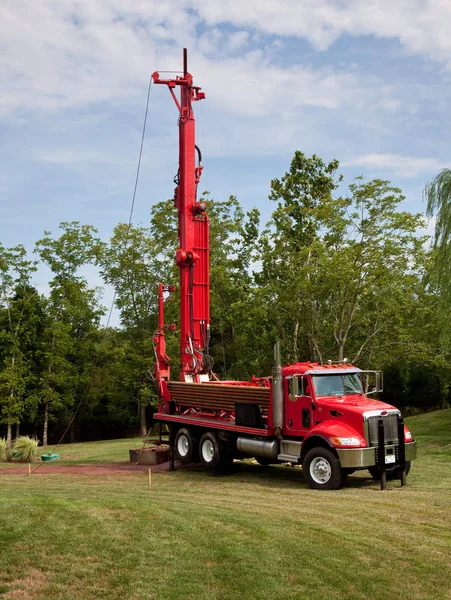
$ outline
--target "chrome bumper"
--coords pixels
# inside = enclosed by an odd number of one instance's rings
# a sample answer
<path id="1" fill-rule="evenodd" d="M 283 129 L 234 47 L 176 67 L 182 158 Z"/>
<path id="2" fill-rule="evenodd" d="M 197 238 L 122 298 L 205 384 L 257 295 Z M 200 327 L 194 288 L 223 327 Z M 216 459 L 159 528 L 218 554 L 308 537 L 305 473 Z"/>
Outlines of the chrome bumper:
<path id="1" fill-rule="evenodd" d="M 416 459 L 417 455 L 417 446 L 415 441 L 411 441 L 413 442 L 406 443 L 405 446 L 405 455 L 406 461 L 410 461 Z"/>
<path id="2" fill-rule="evenodd" d="M 355 468 L 372 466 L 376 464 L 376 447 L 365 447 L 367 448 L 345 449 L 334 448 L 337 452 L 342 468 Z M 417 451 L 416 442 L 414 441 L 405 444 L 405 455 L 406 461 L 410 461 L 416 459 Z M 386 449 L 393 448 L 394 450 L 394 446 L 386 446 Z"/>

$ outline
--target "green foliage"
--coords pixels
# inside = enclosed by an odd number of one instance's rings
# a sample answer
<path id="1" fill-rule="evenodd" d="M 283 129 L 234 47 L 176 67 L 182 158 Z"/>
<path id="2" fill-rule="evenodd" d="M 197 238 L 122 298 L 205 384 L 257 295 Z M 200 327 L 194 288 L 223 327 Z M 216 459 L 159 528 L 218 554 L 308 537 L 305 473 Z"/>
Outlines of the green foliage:
<path id="1" fill-rule="evenodd" d="M 32 346 L 36 339 L 34 338 L 35 328 L 37 292 L 30 284 L 31 277 L 36 270 L 36 263 L 27 259 L 25 249 L 20 245 L 11 249 L 0 248 L 0 287 L 2 295 L 0 300 L 0 422 L 10 426 L 19 423 L 25 411 L 33 412 L 32 394 L 25 402 L 25 392 L 34 374 L 34 366 L 32 360 Z"/>
<path id="2" fill-rule="evenodd" d="M 441 252 L 440 259 L 443 267 L 449 267 L 451 234 L 451 169 L 443 169 L 434 179 L 434 180 L 426 185 L 424 190 L 424 194 L 427 201 L 427 216 L 433 216 L 437 214 L 434 241 L 436 246 L 440 248 Z"/>
<path id="3" fill-rule="evenodd" d="M 451 187 L 451 169 L 443 169 L 433 180 L 425 186 L 424 195 L 427 201 L 427 215 L 430 217 L 436 215 L 434 242 L 434 269 L 431 273 L 431 277 L 435 279 L 441 291 L 441 306 L 442 310 L 448 311 L 451 300 Z M 451 345 L 451 327 L 449 319 L 447 319 L 442 330 L 441 337 L 445 344 Z"/>
<path id="4" fill-rule="evenodd" d="M 59 238 L 55 238 L 51 237 L 51 232 L 46 231 L 43 238 L 36 242 L 36 251 L 40 257 L 50 268 L 59 281 L 65 279 L 72 280 L 77 279 L 77 272 L 80 267 L 87 264 L 95 264 L 101 257 L 103 250 L 103 245 L 100 239 L 96 237 L 97 230 L 90 225 L 83 225 L 78 222 L 62 222 L 59 227 L 63 232 Z"/>
<path id="5" fill-rule="evenodd" d="M 315 359 L 321 362 L 329 358 L 342 360 L 348 354 L 352 361 L 368 365 L 376 359 L 381 349 L 397 342 L 405 324 L 403 316 L 409 303 L 415 301 L 424 263 L 423 239 L 417 233 L 423 225 L 422 216 L 400 211 L 399 207 L 404 198 L 400 190 L 381 180 L 366 182 L 359 178 L 349 186 L 349 196 L 333 198 L 331 193 L 337 189 L 340 178 L 336 176 L 337 160 L 327 165 L 315 156 L 309 159 L 300 153 L 296 153 L 289 172 L 281 181 L 273 180 L 271 197 L 279 203 L 261 240 L 262 269 L 255 278 L 263 290 L 272 321 L 277 324 L 287 361 Z"/>
<path id="6" fill-rule="evenodd" d="M 39 439 L 33 438 L 26 436 L 20 436 L 15 439 L 13 446 L 13 451 L 18 455 L 20 462 L 33 462 L 37 455 L 38 451 Z"/>
<path id="7" fill-rule="evenodd" d="M 100 261 L 105 246 L 96 236 L 96 230 L 92 227 L 73 222 L 60 224 L 63 232 L 59 238 L 52 238 L 50 233 L 46 232 L 45 237 L 36 243 L 36 251 L 40 257 L 52 270 L 53 278 L 50 283 L 51 289 L 47 304 L 46 317 L 39 354 L 41 366 L 37 395 L 44 408 L 43 421 L 43 445 L 47 446 L 48 427 L 49 419 L 53 418 L 55 413 L 59 413 L 63 420 L 68 420 L 76 402 L 85 395 L 91 376 L 92 365 L 96 351 L 96 336 L 101 317 L 106 310 L 99 303 L 98 290 L 90 289 L 85 278 L 79 275 L 79 269 L 84 265 Z"/>
<path id="8" fill-rule="evenodd" d="M 142 434 L 147 431 L 145 407 L 156 403 L 156 394 L 151 379 L 151 363 L 153 359 L 153 336 L 157 328 L 158 285 L 159 281 L 167 281 L 167 274 L 163 266 L 168 257 L 163 254 L 161 240 L 157 240 L 150 228 L 125 224 L 118 224 L 100 262 L 104 281 L 115 288 L 115 303 L 118 310 L 123 331 L 112 333 L 114 340 L 119 341 L 119 347 L 114 347 L 107 341 L 110 355 L 113 359 L 113 363 L 107 364 L 103 374 L 106 375 L 104 398 L 108 398 L 108 411 L 112 418 L 126 424 L 135 418 L 136 410 L 132 409 L 135 405 L 140 416 Z"/>
<path id="9" fill-rule="evenodd" d="M 337 160 L 326 162 L 316 156 L 309 157 L 298 151 L 294 155 L 286 175 L 272 179 L 270 197 L 275 207 L 267 223 L 261 224 L 257 207 L 246 211 L 234 195 L 224 200 L 204 196 L 210 221 L 211 311 L 210 353 L 214 361 L 214 371 L 223 379 L 247 379 L 252 375 L 270 375 L 273 342 L 280 338 L 285 362 L 348 358 L 359 366 L 384 369 L 386 376 L 384 399 L 411 412 L 449 406 L 451 381 L 449 311 L 445 271 L 450 263 L 443 253 L 449 251 L 449 172 L 444 172 L 427 188 L 429 214 L 438 212 L 435 246 L 430 250 L 423 234 L 423 216 L 403 210 L 404 195 L 386 180 L 358 178 L 344 187 Z M 37 263 L 29 260 L 23 247 L 5 248 L 0 245 L 0 426 L 11 441 L 14 426 L 33 432 L 42 427 L 44 445 L 65 430 L 76 406 L 82 403 L 70 433 L 92 438 L 145 431 L 157 398 L 153 380 L 153 338 L 158 322 L 157 283 L 178 285 L 179 274 L 173 257 L 178 246 L 177 211 L 171 199 L 152 205 L 149 226 L 118 223 L 109 241 L 101 241 L 94 227 L 76 222 L 62 223 L 56 237 L 48 232 L 36 244 L 36 256 L 52 270 L 49 295 L 41 297 L 32 282 Z M 120 326 L 106 329 L 99 324 L 105 310 L 100 303 L 100 290 L 90 288 L 82 272 L 89 265 L 97 267 L 105 284 L 113 287 Z M 178 332 L 167 332 L 167 351 L 171 359 L 172 379 L 178 379 L 179 347 Z M 179 299 L 177 291 L 165 302 L 165 322 L 179 324 Z"/>
<path id="10" fill-rule="evenodd" d="M 115 227 L 110 243 L 106 246 L 100 262 L 102 274 L 105 282 L 113 286 L 116 292 L 115 303 L 120 312 L 121 322 L 124 327 L 130 329 L 153 331 L 156 325 L 155 317 L 157 296 L 156 291 L 158 284 L 165 276 L 164 270 L 160 268 L 159 248 L 149 228 L 121 223 Z"/>

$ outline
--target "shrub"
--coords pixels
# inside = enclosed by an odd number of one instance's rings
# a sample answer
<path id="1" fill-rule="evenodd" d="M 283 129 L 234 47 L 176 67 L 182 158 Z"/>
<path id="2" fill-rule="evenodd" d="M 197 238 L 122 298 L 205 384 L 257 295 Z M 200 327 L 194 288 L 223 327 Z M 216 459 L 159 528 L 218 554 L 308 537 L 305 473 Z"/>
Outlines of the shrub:
<path id="1" fill-rule="evenodd" d="M 6 439 L 2 438 L 0 438 L 0 459 L 4 458 L 6 454 L 7 447 L 7 443 Z"/>
<path id="2" fill-rule="evenodd" d="M 27 436 L 20 436 L 15 439 L 13 446 L 13 452 L 17 452 L 20 462 L 32 462 L 37 455 L 38 449 L 39 440 L 35 438 L 31 438 Z"/>

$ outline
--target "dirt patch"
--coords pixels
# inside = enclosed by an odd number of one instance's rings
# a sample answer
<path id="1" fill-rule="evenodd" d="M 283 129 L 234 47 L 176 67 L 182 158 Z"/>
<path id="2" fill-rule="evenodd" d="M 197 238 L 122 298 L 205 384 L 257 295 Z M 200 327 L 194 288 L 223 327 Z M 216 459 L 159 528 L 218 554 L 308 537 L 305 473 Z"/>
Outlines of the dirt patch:
<path id="1" fill-rule="evenodd" d="M 166 462 L 149 467 L 149 465 L 136 465 L 128 463 L 112 463 L 85 465 L 40 464 L 32 467 L 32 475 L 60 474 L 79 475 L 95 475 L 104 476 L 108 475 L 129 474 L 131 475 L 142 472 L 147 472 L 151 468 L 152 473 L 165 472 L 170 470 L 170 462 Z M 0 468 L 0 475 L 6 475 L 19 474 L 28 475 L 28 464 L 21 467 L 14 467 Z M 176 469 L 185 467 L 176 461 L 175 466 Z"/>
<path id="2" fill-rule="evenodd" d="M 30 568 L 25 576 L 19 579 L 14 580 L 8 583 L 10 590 L 4 594 L 3 598 L 6 600 L 31 600 L 37 597 L 39 593 L 47 583 L 47 577 L 40 569 Z"/>

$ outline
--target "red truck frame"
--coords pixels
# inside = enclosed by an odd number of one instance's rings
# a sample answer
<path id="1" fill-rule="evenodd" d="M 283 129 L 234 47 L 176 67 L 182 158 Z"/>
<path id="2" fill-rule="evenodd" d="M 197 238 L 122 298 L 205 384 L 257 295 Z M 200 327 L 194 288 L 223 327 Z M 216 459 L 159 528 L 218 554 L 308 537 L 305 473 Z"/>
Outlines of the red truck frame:
<path id="1" fill-rule="evenodd" d="M 164 300 L 175 288 L 171 286 L 159 285 L 159 328 L 154 338 L 156 354 L 155 372 L 160 394 L 158 410 L 153 419 L 169 426 L 171 447 L 181 463 L 200 462 L 209 469 L 227 470 L 235 459 L 253 457 L 262 465 L 282 463 L 301 464 L 307 484 L 316 489 L 340 489 L 348 474 L 364 468 L 385 487 L 386 478 L 400 478 L 403 486 L 412 461 L 416 456 L 416 445 L 397 408 L 367 396 L 382 391 L 382 373 L 375 371 L 363 371 L 347 362 L 322 364 L 305 362 L 281 366 L 279 343 L 274 347 L 274 367 L 271 376 L 243 381 L 220 381 L 212 371 L 209 353 L 210 320 L 209 229 L 206 203 L 197 200 L 197 188 L 203 169 L 201 152 L 195 141 L 195 121 L 192 103 L 206 98 L 200 87 L 193 86 L 193 78 L 187 69 L 187 50 L 183 50 L 183 74 L 173 79 L 161 79 L 158 72 L 153 73 L 153 83 L 167 85 L 179 112 L 179 167 L 173 201 L 178 210 L 180 248 L 176 252 L 176 263 L 180 271 L 180 381 L 170 380 L 170 360 L 166 353 L 165 331 L 175 327 L 164 323 Z M 180 87 L 180 99 L 174 92 Z"/>

